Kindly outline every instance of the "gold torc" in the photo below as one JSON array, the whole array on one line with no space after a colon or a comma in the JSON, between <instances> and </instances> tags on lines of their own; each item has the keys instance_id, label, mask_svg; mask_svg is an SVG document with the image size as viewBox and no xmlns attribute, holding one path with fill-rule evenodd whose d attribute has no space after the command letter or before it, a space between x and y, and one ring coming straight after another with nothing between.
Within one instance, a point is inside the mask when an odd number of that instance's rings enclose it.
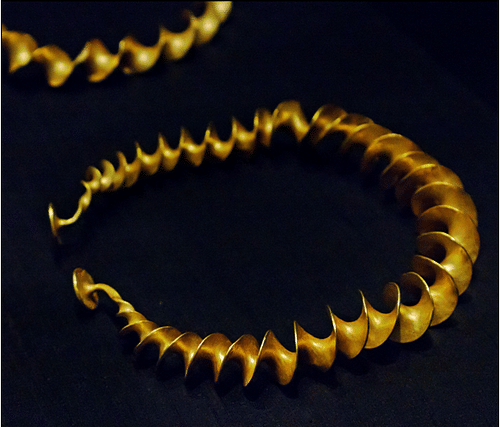
<instances>
[{"instance_id":1,"label":"gold torc","mask_svg":"<svg viewBox=\"0 0 500 427\"><path fill-rule=\"evenodd\" d=\"M135 159L129 164L122 152L117 152L119 165L118 170L107 160L102 161L102 170L89 166L86 180L82 181L85 191L79 200L76 213L70 219L60 219L50 204L49 213L53 234L57 237L60 229L77 221L88 208L94 194L132 186L141 174L152 175L161 170L173 171L182 155L193 167L201 164L207 151L223 162L234 149L249 153L253 152L258 143L269 148L272 136L278 129L285 129L292 133L298 142L316 146L324 137L333 135L341 137L340 153L345 154L357 147L363 149L360 168L363 173L370 172L382 158L389 162L378 179L383 189L394 189L397 200L403 206L410 206L417 219L417 254L413 257L411 270L401 276L399 283L387 283L382 292L389 309L382 313L370 305L361 291L361 313L356 321L347 322L334 315L328 307L332 330L328 337L317 338L305 331L298 323L294 322L295 352L283 347L272 331L268 331L260 344L252 335L243 335L233 343L223 334L215 333L203 338L192 332L182 332L170 326L160 327L139 313L110 286L95 282L85 270L78 268L73 273L74 289L79 300L90 310L98 306L98 292L105 292L118 306L118 316L126 319L127 324L120 332L137 334L140 340L134 352L138 353L150 343L159 349L159 362L171 352L180 354L184 358L186 376L197 360L211 361L215 382L226 363L232 359L241 365L244 386L250 382L258 365L264 361L272 368L279 384L290 383L299 362L313 365L323 370L329 370L338 351L350 358L357 356L364 348L371 349L379 346L389 339L403 343L414 341L423 335L428 328L449 318L457 304L458 298L468 287L479 248L478 222L476 208L457 175L420 149L414 142L379 125L359 114L349 114L332 104L320 107L309 123L297 101L285 101L272 112L259 108L254 115L254 127L249 132L233 117L231 135L227 141L220 140L213 125L209 126L200 145L195 143L187 130L182 129L178 148L172 148L163 136L159 135L158 147L153 154L147 154L137 145ZM401 303L400 287L418 296L418 302L412 306Z\"/></svg>"}]
</instances>

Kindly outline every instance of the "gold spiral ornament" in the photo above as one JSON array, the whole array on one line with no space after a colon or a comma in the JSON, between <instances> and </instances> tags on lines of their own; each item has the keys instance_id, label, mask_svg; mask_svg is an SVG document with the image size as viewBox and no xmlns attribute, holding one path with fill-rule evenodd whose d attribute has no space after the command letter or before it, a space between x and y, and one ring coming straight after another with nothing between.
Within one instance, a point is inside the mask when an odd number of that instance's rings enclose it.
<instances>
[{"instance_id":1,"label":"gold spiral ornament","mask_svg":"<svg viewBox=\"0 0 500 427\"><path fill-rule=\"evenodd\" d=\"M135 160L128 164L123 153L118 152L119 166L116 170L110 161L102 160L102 170L90 166L86 180L82 182L86 190L79 200L77 212L69 219L58 218L52 205L48 207L53 234L57 237L60 228L73 223L87 210L94 194L131 186L137 181L141 172L151 176L161 169L169 171L175 168L181 156L194 166L201 165L207 150L220 160L226 159L235 148L252 153L258 143L269 148L274 131L285 129L292 133L297 141L316 145L328 135L341 136L340 152L345 153L356 147L362 147L361 172L369 172L381 158L389 162L380 175L380 185L386 189L393 188L400 204L411 208L417 219L417 254L413 257L411 270L401 276L399 284L389 282L382 291L388 309L384 313L374 308L360 291L361 313L354 322L344 321L328 310L332 328L330 335L324 338L317 338L305 331L298 323L294 322L295 350L291 351L285 348L269 330L260 344L252 335L243 335L233 343L223 334L215 333L203 338L192 332L182 332L170 326L161 327L141 315L111 287L94 281L85 270L78 268L73 272L73 284L78 299L90 310L98 306L98 292L105 292L118 306L118 316L128 321L121 333L136 333L140 341L134 351L139 354L145 346L153 345L159 349L159 364L168 353L179 353L184 360L186 376L197 362L205 360L212 364L215 382L227 362L233 360L241 365L244 386L250 383L259 364L264 362L271 367L279 384L285 385L291 381L299 362L309 364L325 371L330 368L339 352L352 359L364 349L376 348L389 339L402 343L416 341L431 326L439 324L451 316L458 302L458 296L466 290L472 277L472 267L478 255L480 243L477 228L477 212L474 204L457 175L420 149L414 142L379 125L359 114L350 114L333 105L324 105L307 121L298 101L285 101L272 112L260 108L255 113L253 130L247 130L233 117L231 136L225 142L219 138L213 125L208 126L202 143L196 144L184 128L177 148L172 148L163 136L159 136L158 149L152 154L147 154L137 145ZM415 295L418 301L414 306L401 303L401 288Z\"/></svg>"},{"instance_id":2,"label":"gold spiral ornament","mask_svg":"<svg viewBox=\"0 0 500 427\"><path fill-rule=\"evenodd\" d=\"M74 60L63 50L55 45L48 45L39 47L35 39L29 34L8 30L6 26L2 24L2 46L8 52L9 62L9 72L13 73L33 61L42 65L45 69L47 81L51 87L58 87L64 84L77 66L81 64L85 65L87 72L87 77L90 82L99 82L105 79L118 68L126 74L142 73L153 67L161 57L168 61L176 61L184 57L193 46L200 46L210 41L231 12L232 2L228 1L205 2L205 9L202 15L197 17L189 10L183 11L189 22L188 27L183 31L178 33L172 32L163 27L159 28L159 38L156 44L152 46L143 45L130 35L120 40L117 54L111 53L100 39L89 40Z\"/></svg>"}]
</instances>

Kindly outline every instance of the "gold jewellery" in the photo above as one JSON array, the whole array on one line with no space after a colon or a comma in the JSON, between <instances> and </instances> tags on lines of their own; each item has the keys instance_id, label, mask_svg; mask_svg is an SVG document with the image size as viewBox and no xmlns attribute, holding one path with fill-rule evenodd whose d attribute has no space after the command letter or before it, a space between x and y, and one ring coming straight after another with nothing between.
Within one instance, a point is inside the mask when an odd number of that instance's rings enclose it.
<instances>
[{"instance_id":1,"label":"gold jewellery","mask_svg":"<svg viewBox=\"0 0 500 427\"><path fill-rule=\"evenodd\" d=\"M2 25L2 46L7 50L9 58L9 72L13 73L33 61L39 63L45 67L47 81L50 86L57 87L63 85L78 64L85 64L89 82L99 82L108 77L118 67L126 74L142 73L153 67L161 57L169 61L176 61L185 56L192 46L198 46L206 43L211 40L230 13L232 5L230 1L206 2L205 12L198 18L190 11L184 11L185 15L189 21L188 27L180 33L171 32L160 26L158 42L152 46L144 46L131 36L127 36L120 41L117 54L111 54L102 41L95 39L87 42L82 50L73 61L64 50L55 45L48 45L40 47L32 36L28 34L8 30L6 26Z\"/></svg>"},{"instance_id":2,"label":"gold jewellery","mask_svg":"<svg viewBox=\"0 0 500 427\"><path fill-rule=\"evenodd\" d=\"M299 362L316 366L325 371L331 367L338 351L348 358L356 357L363 349L374 349L389 339L403 343L414 341L423 335L428 328L449 318L457 304L459 295L467 289L480 246L476 208L457 175L424 152L412 141L381 126L360 114L349 114L334 105L325 105L315 113L311 121L307 121L298 101L285 101L272 112L259 108L254 115L254 127L249 132L233 117L231 135L227 141L220 140L213 125L208 126L202 144L196 144L186 130L182 129L178 147L173 149L161 134L154 154L147 154L137 145L135 159L129 164L123 153L118 152L118 169L108 160L102 160L101 170L89 166L84 182L85 192L79 199L77 212L69 219L58 218L52 205L48 208L53 235L57 237L60 229L77 221L88 208L94 194L132 186L138 179L140 174L153 175L161 169L172 171L182 156L195 167L201 164L207 151L220 160L225 160L235 148L248 153L254 152L257 142L269 148L272 135L279 129L289 130L299 142L315 146L327 136L341 138L340 153L344 154L355 148L363 148L360 168L363 173L370 172L379 161L385 160L389 163L381 173L379 181L383 189L394 189L396 198L401 205L410 207L417 218L417 254L413 257L411 270L402 275L399 284L387 283L382 292L389 310L381 312L371 306L361 292L361 314L357 320L348 322L339 318L328 308L332 326L332 333L326 338L314 337L294 322L295 351L287 350L269 330L260 344L252 335L243 335L233 343L222 333L215 333L203 338L192 332L182 332L170 326L160 327L140 314L111 287L94 281L85 270L78 268L73 273L74 288L79 301L91 310L98 306L98 292L105 292L118 306L118 316L128 321L121 334L136 333L140 341L134 350L137 355L146 345L153 345L159 349L158 364L170 352L183 356L186 376L198 361L205 360L212 364L215 382L227 361L235 361L241 365L244 386L251 381L258 365L263 361L272 368L280 385L291 381ZM401 301L400 287L416 295L419 301L414 305L404 305Z\"/></svg>"}]
</instances>

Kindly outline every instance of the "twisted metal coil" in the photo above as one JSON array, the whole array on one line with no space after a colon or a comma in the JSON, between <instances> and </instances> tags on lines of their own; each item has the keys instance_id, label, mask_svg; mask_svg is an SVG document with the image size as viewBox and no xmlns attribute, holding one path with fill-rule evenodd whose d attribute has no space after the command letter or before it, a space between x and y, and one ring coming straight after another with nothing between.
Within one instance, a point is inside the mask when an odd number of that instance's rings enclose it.
<instances>
[{"instance_id":1,"label":"twisted metal coil","mask_svg":"<svg viewBox=\"0 0 500 427\"><path fill-rule=\"evenodd\" d=\"M151 344L159 349L159 364L168 353L178 353L184 358L186 376L197 361L206 360L212 364L215 382L227 361L233 360L241 364L244 386L250 382L259 364L264 362L272 368L279 384L285 385L291 381L299 361L315 366L324 371L331 367L339 351L348 358L354 358L364 349L376 348L389 339L403 343L411 342L422 336L428 328L449 318L457 304L459 295L467 289L480 246L476 208L457 175L421 150L415 143L376 124L370 119L358 114L349 114L334 105L325 105L316 112L309 123L297 101L285 101L272 112L259 108L254 115L254 130L248 131L233 117L231 136L225 142L219 138L213 125L209 126L201 144L196 144L186 130L182 130L178 148L171 148L161 134L156 152L146 155L137 144L136 159L128 164L123 153L118 152L119 168L115 169L109 161L102 161L102 171L94 167L88 168L84 195L80 198L75 215L69 219L58 218L51 204L48 208L53 233L57 237L59 228L75 222L88 207L95 193L115 190L133 185L141 172L151 176L161 168L170 171L175 167L182 155L194 166L200 165L207 151L221 160L226 159L234 148L251 153L258 142L269 147L273 133L281 128L289 130L298 141L316 145L328 135L341 135L340 151L345 153L356 147L362 147L361 172L369 172L381 158L389 161L380 175L380 184L385 189L393 188L400 204L410 206L417 219L417 254L413 257L411 270L401 276L399 285L391 282L383 288L383 297L389 309L382 313L370 305L361 291L361 313L357 321L347 322L334 315L328 307L333 332L326 338L317 338L305 331L298 323L294 322L295 352L283 347L272 331L268 331L260 344L252 335L243 335L233 343L224 334L216 333L203 338L192 332L183 333L170 326L160 327L140 314L111 287L104 284L95 284L91 276L83 269L75 269L73 276L74 290L79 300L90 310L98 306L98 292L105 292L118 306L118 316L125 318L128 324L120 331L124 334L134 332L140 337L135 353ZM401 302L401 287L418 297L416 305L406 305Z\"/></svg>"},{"instance_id":2,"label":"twisted metal coil","mask_svg":"<svg viewBox=\"0 0 500 427\"><path fill-rule=\"evenodd\" d=\"M100 39L94 39L87 42L82 50L73 61L64 50L55 45L48 45L40 47L32 36L26 33L10 31L2 24L2 46L7 50L9 58L9 72L12 73L34 61L44 66L48 83L53 87L58 87L64 84L77 65L84 64L87 70L87 77L90 82L99 82L107 78L115 69L119 68L126 74L142 73L153 67L158 61L162 57L168 61L176 61L184 57L193 46L199 46L210 41L231 12L232 2L228 1L206 2L205 12L198 18L190 11L184 11L184 16L189 20L189 25L184 31L177 33L171 32L161 26L159 30L159 38L156 44L152 46L144 46L131 36L127 36L120 41L117 54L112 54Z\"/></svg>"}]
</instances>

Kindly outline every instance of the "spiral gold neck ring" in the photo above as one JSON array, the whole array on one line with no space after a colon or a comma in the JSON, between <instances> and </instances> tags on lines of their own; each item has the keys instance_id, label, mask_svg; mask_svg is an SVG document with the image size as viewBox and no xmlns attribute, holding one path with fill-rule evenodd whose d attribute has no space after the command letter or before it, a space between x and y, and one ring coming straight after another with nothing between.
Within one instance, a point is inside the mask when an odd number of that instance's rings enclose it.
<instances>
[{"instance_id":1,"label":"spiral gold neck ring","mask_svg":"<svg viewBox=\"0 0 500 427\"><path fill-rule=\"evenodd\" d=\"M200 166L207 151L222 162L235 150L252 153L258 144L269 147L274 133L282 128L291 132L297 141L315 146L326 137L341 137L340 154L346 154L357 147L363 150L360 165L361 172L368 173L383 159L388 163L380 174L379 183L384 190L393 189L399 205L412 208L417 224L417 254L413 257L410 270L402 275L398 284L389 282L382 291L388 310L381 312L374 308L360 291L361 313L353 322L344 321L328 310L332 330L329 336L319 339L305 331L298 323L294 323L295 348L292 352L281 344L272 331L268 331L260 343L251 335L243 335L234 342L219 332L203 338L193 332L182 332L171 326L160 326L144 317L111 286L95 282L85 270L78 268L73 273L74 290L80 302L91 310L98 306L98 292L104 293L119 306L117 316L127 320L121 334L135 333L140 338L134 353L139 354L145 346L152 345L158 348L158 364L170 353L177 353L183 358L186 376L197 362L203 360L211 362L215 382L228 361L235 361L241 366L244 386L249 384L262 361L271 367L279 384L289 384L299 363L313 365L324 371L331 367L338 352L349 358L354 358L364 349L376 348L388 340L404 343L415 341L430 327L441 323L451 316L458 302L458 298L467 288L471 280L473 265L477 258L480 244L477 213L474 203L456 174L420 149L415 143L359 114L350 114L333 105L324 105L308 122L298 101L285 101L272 112L261 108L255 112L253 130L247 130L233 117L231 136L226 140L220 140L213 125L208 126L202 143L196 144L187 130L182 129L178 146L174 149L160 134L156 151L148 155L137 145L135 159L129 164L122 152L118 152L118 169L108 160L102 160L101 169L89 167L83 185L85 189L74 215L67 219L59 219L53 206L49 205L49 216L53 234L58 238L60 229L76 222L89 207L94 195L134 185L141 174L152 175L161 170L172 171L182 157L193 166ZM412 306L401 303L401 288L417 295L419 301Z\"/></svg>"}]
</instances>

